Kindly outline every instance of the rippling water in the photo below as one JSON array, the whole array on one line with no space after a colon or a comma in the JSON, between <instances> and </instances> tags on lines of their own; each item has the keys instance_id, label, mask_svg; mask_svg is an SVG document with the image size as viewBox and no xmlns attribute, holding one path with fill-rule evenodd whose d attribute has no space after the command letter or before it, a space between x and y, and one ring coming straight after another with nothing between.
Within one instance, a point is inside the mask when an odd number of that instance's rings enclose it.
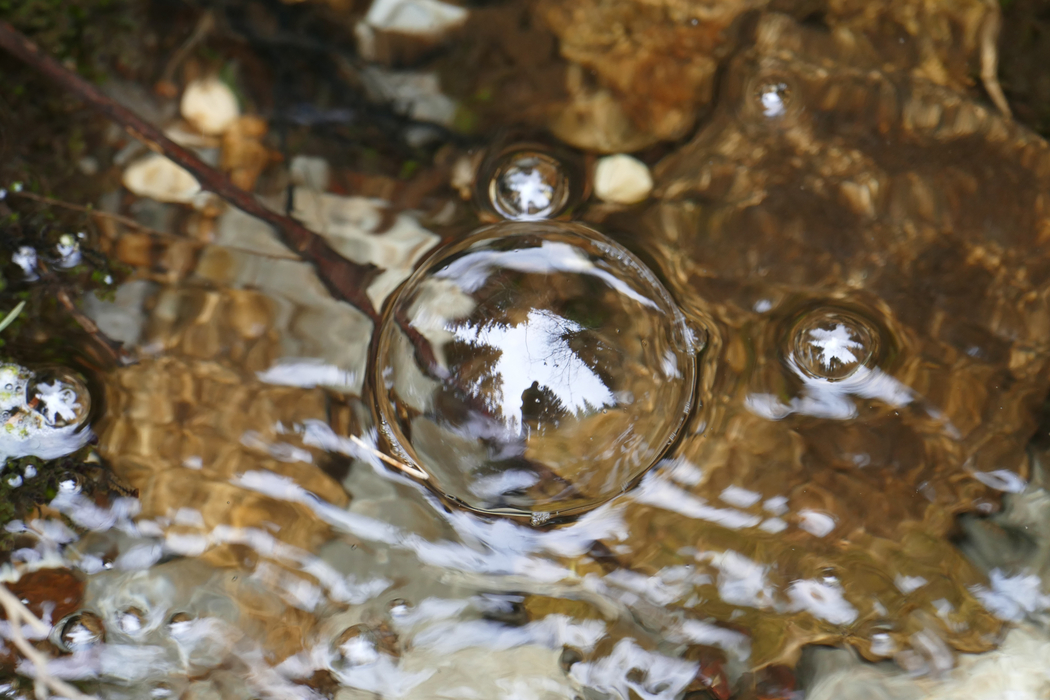
<instances>
[{"instance_id":1,"label":"rippling water","mask_svg":"<svg viewBox=\"0 0 1050 700\"><path fill-rule=\"evenodd\" d=\"M1045 142L984 108L898 74L851 71L863 109L823 69L829 49L785 17L763 19L753 46L732 61L716 109L694 138L657 165L655 197L643 207L588 208L575 166L533 142L503 146L482 163L470 206L477 220L505 219L444 242L425 218L370 199L295 188L293 213L346 257L382 268L367 290L385 317L380 330L349 304L330 297L310 266L280 244L268 227L232 209L221 215L209 244L113 228L105 245L139 272L111 301L85 299L85 309L106 334L134 349L140 361L99 376L101 413L89 426L85 383L53 368L0 367L10 457L41 434L76 449L97 433L97 455L134 494L80 477L63 479L48 508L7 528L18 544L0 573L50 629L22 632L52 653L47 672L106 698L793 698L994 696L1008 681L1018 697L1045 697L1049 597L1042 579L1047 537L1042 445L1029 444L1048 385L1046 201L1050 156ZM1018 207L987 208L976 194L1006 191ZM976 149L1002 167L987 168L964 149ZM900 673L867 662L894 660Z\"/></svg>"}]
</instances>

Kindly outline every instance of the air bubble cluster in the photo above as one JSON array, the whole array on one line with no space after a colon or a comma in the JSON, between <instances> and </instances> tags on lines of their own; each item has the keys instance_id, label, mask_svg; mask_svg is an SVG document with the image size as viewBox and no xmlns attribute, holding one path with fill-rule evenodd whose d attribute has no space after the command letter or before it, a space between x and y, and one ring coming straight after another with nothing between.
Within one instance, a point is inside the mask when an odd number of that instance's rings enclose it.
<instances>
[{"instance_id":1,"label":"air bubble cluster","mask_svg":"<svg viewBox=\"0 0 1050 700\"><path fill-rule=\"evenodd\" d=\"M86 443L93 434L86 426L91 406L91 399L84 380L72 371L61 367L45 367L34 371L12 363L0 364L0 458L19 457L30 455L46 459L52 459L72 453Z\"/></svg>"}]
</instances>

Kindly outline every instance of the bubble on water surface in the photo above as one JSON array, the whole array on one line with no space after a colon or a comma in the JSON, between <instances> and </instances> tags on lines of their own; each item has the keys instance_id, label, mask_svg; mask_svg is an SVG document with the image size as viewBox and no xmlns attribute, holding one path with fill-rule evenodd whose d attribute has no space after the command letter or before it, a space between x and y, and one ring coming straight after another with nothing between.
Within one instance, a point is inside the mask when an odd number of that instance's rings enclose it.
<instances>
[{"instance_id":1,"label":"bubble on water surface","mask_svg":"<svg viewBox=\"0 0 1050 700\"><path fill-rule=\"evenodd\" d=\"M845 310L828 308L821 308L806 314L795 326L791 336L789 353L791 360L801 371L810 377L832 381L840 381L850 377L863 367L871 367L877 358L879 347L879 333L871 323L857 315Z\"/></svg>"},{"instance_id":2,"label":"bubble on water surface","mask_svg":"<svg viewBox=\"0 0 1050 700\"><path fill-rule=\"evenodd\" d=\"M337 657L334 666L337 670L344 670L355 667L373 664L380 661L381 656L397 658L398 653L396 636L384 625L375 628L366 624L358 624L345 629L331 644Z\"/></svg>"},{"instance_id":3,"label":"bubble on water surface","mask_svg":"<svg viewBox=\"0 0 1050 700\"><path fill-rule=\"evenodd\" d=\"M674 438L691 405L695 370L694 335L662 285L631 253L591 229L573 223L506 223L483 229L431 259L406 283L390 308L381 331L375 366L379 414L391 445L403 461L420 466L438 490L473 509L544 518L588 508L621 492L656 461Z\"/></svg>"},{"instance_id":4,"label":"bubble on water surface","mask_svg":"<svg viewBox=\"0 0 1050 700\"><path fill-rule=\"evenodd\" d=\"M789 126L794 123L794 118L801 110L793 77L778 70L763 71L747 80L742 97L741 113L748 122L776 128Z\"/></svg>"},{"instance_id":5,"label":"bubble on water surface","mask_svg":"<svg viewBox=\"0 0 1050 700\"><path fill-rule=\"evenodd\" d=\"M409 601L403 598L398 598L388 602L388 610L391 616L396 619L408 615L412 610L413 606Z\"/></svg>"},{"instance_id":6,"label":"bubble on water surface","mask_svg":"<svg viewBox=\"0 0 1050 700\"><path fill-rule=\"evenodd\" d=\"M101 619L95 613L86 612L76 613L72 615L59 625L60 633L57 645L64 650L71 652L88 648L101 643L105 640L105 629Z\"/></svg>"},{"instance_id":7,"label":"bubble on water surface","mask_svg":"<svg viewBox=\"0 0 1050 700\"><path fill-rule=\"evenodd\" d=\"M147 621L145 613L140 609L135 607L131 607L119 613L117 621L120 628L125 634L131 635L135 635L141 632L145 626Z\"/></svg>"},{"instance_id":8,"label":"bubble on water surface","mask_svg":"<svg viewBox=\"0 0 1050 700\"><path fill-rule=\"evenodd\" d=\"M510 151L495 162L490 174L485 173L481 186L485 188L485 197L499 216L512 221L529 221L553 218L566 208L570 195L570 178L561 162L551 155L537 150Z\"/></svg>"},{"instance_id":9,"label":"bubble on water surface","mask_svg":"<svg viewBox=\"0 0 1050 700\"><path fill-rule=\"evenodd\" d=\"M57 428L85 424L90 410L90 395L83 380L74 373L63 368L50 368L37 372L29 387L29 395L36 411L41 414L48 425Z\"/></svg>"},{"instance_id":10,"label":"bubble on water surface","mask_svg":"<svg viewBox=\"0 0 1050 700\"><path fill-rule=\"evenodd\" d=\"M0 364L0 457L19 457L31 455L46 459L52 459L69 454L80 448L93 436L86 426L91 405L90 395L83 380L72 371L62 367L46 367L35 371L12 363Z\"/></svg>"},{"instance_id":11,"label":"bubble on water surface","mask_svg":"<svg viewBox=\"0 0 1050 700\"><path fill-rule=\"evenodd\" d=\"M790 91L786 83L782 82L771 82L763 82L759 87L758 92L758 97L763 115L769 118L776 118L782 116L786 113L786 106L789 99L790 101Z\"/></svg>"}]
</instances>

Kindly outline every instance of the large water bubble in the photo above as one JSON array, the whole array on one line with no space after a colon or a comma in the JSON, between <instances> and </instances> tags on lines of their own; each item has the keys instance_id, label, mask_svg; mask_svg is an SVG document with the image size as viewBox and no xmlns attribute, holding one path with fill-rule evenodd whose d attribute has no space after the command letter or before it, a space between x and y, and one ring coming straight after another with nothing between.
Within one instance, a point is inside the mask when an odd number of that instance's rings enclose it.
<instances>
[{"instance_id":1,"label":"large water bubble","mask_svg":"<svg viewBox=\"0 0 1050 700\"><path fill-rule=\"evenodd\" d=\"M380 421L397 456L426 473L437 490L475 510L531 516L534 523L593 506L624 490L660 457L677 433L691 405L694 383L696 342L677 307L652 273L629 252L590 228L565 222L502 223L481 230L433 257L407 281L389 308L380 336L374 365Z\"/></svg>"}]
</instances>

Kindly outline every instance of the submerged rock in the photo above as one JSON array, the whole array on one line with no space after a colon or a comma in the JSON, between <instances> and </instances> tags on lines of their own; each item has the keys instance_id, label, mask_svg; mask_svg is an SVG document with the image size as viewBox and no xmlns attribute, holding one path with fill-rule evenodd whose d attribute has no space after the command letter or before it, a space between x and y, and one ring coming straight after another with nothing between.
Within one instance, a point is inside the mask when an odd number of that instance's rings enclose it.
<instances>
[{"instance_id":1,"label":"submerged rock","mask_svg":"<svg viewBox=\"0 0 1050 700\"><path fill-rule=\"evenodd\" d=\"M909 68L882 65L845 35L802 26L785 15L766 14L755 25L753 43L729 61L716 109L694 139L656 166L656 204L640 219L618 225L646 227L640 239L689 317L709 320L712 341L700 368L702 410L687 427L675 461L646 477L626 513L631 535L610 543L616 562L648 578L679 567L695 567L694 582L677 591L671 607L754 631L751 664L792 662L803 644L847 641L872 660L915 650L932 665L951 648L974 653L995 646L1003 615L976 595L985 578L948 540L955 514L995 509L999 491L1022 488L1028 471L1024 451L1050 380L1050 326L1046 325L1050 261L1041 240L1050 219L1044 192L1050 183L1050 150L1043 140L981 104Z\"/></svg>"},{"instance_id":2,"label":"submerged rock","mask_svg":"<svg viewBox=\"0 0 1050 700\"><path fill-rule=\"evenodd\" d=\"M201 133L207 135L221 135L239 118L240 110L236 97L228 85L216 77L209 77L193 81L185 88L180 105L181 115Z\"/></svg>"},{"instance_id":3,"label":"submerged rock","mask_svg":"<svg viewBox=\"0 0 1050 700\"><path fill-rule=\"evenodd\" d=\"M552 117L555 132L576 146L611 152L634 149L659 140L684 138L714 101L715 72L738 47L749 44L748 32L758 11L773 9L819 24L844 39L843 56L867 54L875 65L892 67L919 78L963 93L972 87L974 74L994 74L994 46L1000 8L984 1L896 0L874 3L867 0L837 0L816 4L802 0L772 3L767 0L720 0L716 2L691 2L687 0L541 0L533 11L559 38L561 56L593 73L615 110L627 116L633 129L620 126L621 140L601 143L593 137L607 111L580 110L580 99L574 99ZM989 94L1000 94L996 82L987 84ZM991 52L981 53L982 42L991 42ZM575 112L576 129L565 119Z\"/></svg>"}]
</instances>

